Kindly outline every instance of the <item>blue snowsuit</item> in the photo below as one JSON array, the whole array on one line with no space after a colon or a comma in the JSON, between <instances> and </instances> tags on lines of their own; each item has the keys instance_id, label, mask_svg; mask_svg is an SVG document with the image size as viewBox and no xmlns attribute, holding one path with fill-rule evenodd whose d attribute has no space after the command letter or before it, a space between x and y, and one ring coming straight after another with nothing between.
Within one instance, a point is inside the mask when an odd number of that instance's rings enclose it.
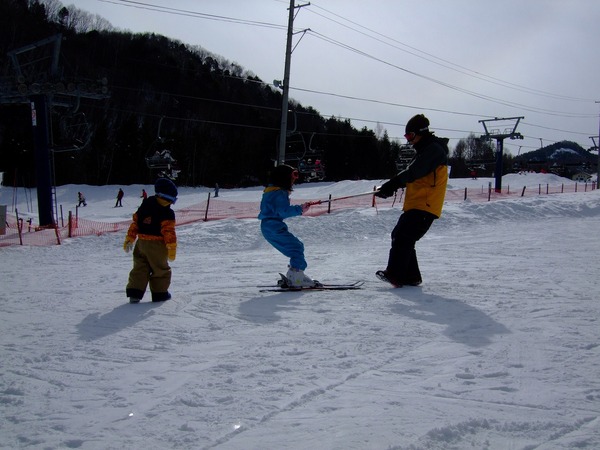
<instances>
[{"instance_id":1,"label":"blue snowsuit","mask_svg":"<svg viewBox=\"0 0 600 450\"><path fill-rule=\"evenodd\" d=\"M290 266L297 269L306 270L307 264L304 255L304 244L289 231L283 220L290 217L302 215L302 207L299 205L290 205L289 194L287 191L275 186L269 186L263 192L258 219L261 220L261 231L266 240L281 253L290 258Z\"/></svg>"}]
</instances>

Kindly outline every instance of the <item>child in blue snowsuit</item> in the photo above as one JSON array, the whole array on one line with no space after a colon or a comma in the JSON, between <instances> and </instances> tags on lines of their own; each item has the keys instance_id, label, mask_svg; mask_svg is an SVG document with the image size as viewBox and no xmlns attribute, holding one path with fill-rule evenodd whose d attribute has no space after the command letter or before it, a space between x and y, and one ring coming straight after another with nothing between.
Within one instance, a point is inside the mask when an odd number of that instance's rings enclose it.
<instances>
[{"instance_id":1,"label":"child in blue snowsuit","mask_svg":"<svg viewBox=\"0 0 600 450\"><path fill-rule=\"evenodd\" d=\"M261 222L261 231L266 240L274 247L284 255L290 258L289 270L287 271L286 276L293 287L309 287L319 284L303 273L307 266L304 254L304 244L289 231L283 219L301 215L308 210L310 204L306 203L299 205L290 205L289 193L293 190L292 186L298 177L298 171L291 166L283 164L274 168L271 174L270 182L263 192L258 218Z\"/></svg>"}]
</instances>

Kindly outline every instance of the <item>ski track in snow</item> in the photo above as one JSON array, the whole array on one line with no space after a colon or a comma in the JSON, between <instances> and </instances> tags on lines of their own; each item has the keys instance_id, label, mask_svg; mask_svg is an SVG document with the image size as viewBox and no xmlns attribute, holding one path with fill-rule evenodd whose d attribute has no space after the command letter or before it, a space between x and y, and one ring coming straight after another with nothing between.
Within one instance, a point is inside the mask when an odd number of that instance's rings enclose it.
<instances>
[{"instance_id":1,"label":"ski track in snow","mask_svg":"<svg viewBox=\"0 0 600 450\"><path fill-rule=\"evenodd\" d=\"M355 291L259 293L256 285L274 282L287 262L261 238L257 220L228 220L178 227L179 249L173 267L172 300L161 304L128 305L123 293L132 258L121 251L123 233L72 239L59 246L37 248L3 247L0 268L5 286L1 295L0 448L161 449L424 449L600 449L600 331L597 293L600 203L598 191L475 204L468 202L447 204L443 215L417 247L425 282L422 287L393 289L376 280L373 273L384 266L389 248L389 235L400 213L398 209L359 209L287 220L290 230L304 241L309 267L306 273L326 283L366 280L363 289Z\"/></svg>"}]
</instances>

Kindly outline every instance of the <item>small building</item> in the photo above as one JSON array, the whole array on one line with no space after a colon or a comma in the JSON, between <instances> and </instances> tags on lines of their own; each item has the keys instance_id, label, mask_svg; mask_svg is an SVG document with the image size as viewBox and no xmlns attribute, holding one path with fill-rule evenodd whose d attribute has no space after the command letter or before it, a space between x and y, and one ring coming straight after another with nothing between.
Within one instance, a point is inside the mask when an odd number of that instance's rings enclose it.
<instances>
[{"instance_id":1,"label":"small building","mask_svg":"<svg viewBox=\"0 0 600 450\"><path fill-rule=\"evenodd\" d=\"M584 182L591 181L589 180L593 177L591 175L585 172L580 171L580 172L575 173L572 177L572 179L575 181Z\"/></svg>"}]
</instances>

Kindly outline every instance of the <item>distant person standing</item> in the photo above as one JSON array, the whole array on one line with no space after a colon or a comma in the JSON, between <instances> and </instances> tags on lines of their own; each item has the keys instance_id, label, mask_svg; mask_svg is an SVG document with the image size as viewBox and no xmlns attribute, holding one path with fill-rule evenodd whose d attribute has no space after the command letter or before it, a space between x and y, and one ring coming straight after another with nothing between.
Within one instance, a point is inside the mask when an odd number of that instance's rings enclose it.
<instances>
[{"instance_id":1,"label":"distant person standing","mask_svg":"<svg viewBox=\"0 0 600 450\"><path fill-rule=\"evenodd\" d=\"M391 234L392 242L386 269L377 271L375 276L399 288L405 285L416 286L422 284L422 279L415 249L416 244L427 232L435 219L441 216L448 178L448 139L436 137L429 129L429 121L424 115L420 114L411 118L406 125L405 137L416 151L416 155L406 168L381 186L376 196L384 198L391 197L398 188L406 188L403 212Z\"/></svg>"},{"instance_id":2,"label":"distant person standing","mask_svg":"<svg viewBox=\"0 0 600 450\"><path fill-rule=\"evenodd\" d=\"M120 188L117 195L115 207L122 207L122 198L124 197L124 193L122 189Z\"/></svg>"},{"instance_id":3,"label":"distant person standing","mask_svg":"<svg viewBox=\"0 0 600 450\"><path fill-rule=\"evenodd\" d=\"M220 188L218 183L215 183L214 196L214 197L218 197L219 195L219 190Z\"/></svg>"},{"instance_id":4,"label":"distant person standing","mask_svg":"<svg viewBox=\"0 0 600 450\"><path fill-rule=\"evenodd\" d=\"M82 192L78 192L78 202L79 202L77 206L79 207L83 205L83 206L87 206L86 200L85 197Z\"/></svg>"},{"instance_id":5,"label":"distant person standing","mask_svg":"<svg viewBox=\"0 0 600 450\"><path fill-rule=\"evenodd\" d=\"M142 195L139 197L145 200L147 197L147 193L144 188L143 190L142 188Z\"/></svg>"}]
</instances>

